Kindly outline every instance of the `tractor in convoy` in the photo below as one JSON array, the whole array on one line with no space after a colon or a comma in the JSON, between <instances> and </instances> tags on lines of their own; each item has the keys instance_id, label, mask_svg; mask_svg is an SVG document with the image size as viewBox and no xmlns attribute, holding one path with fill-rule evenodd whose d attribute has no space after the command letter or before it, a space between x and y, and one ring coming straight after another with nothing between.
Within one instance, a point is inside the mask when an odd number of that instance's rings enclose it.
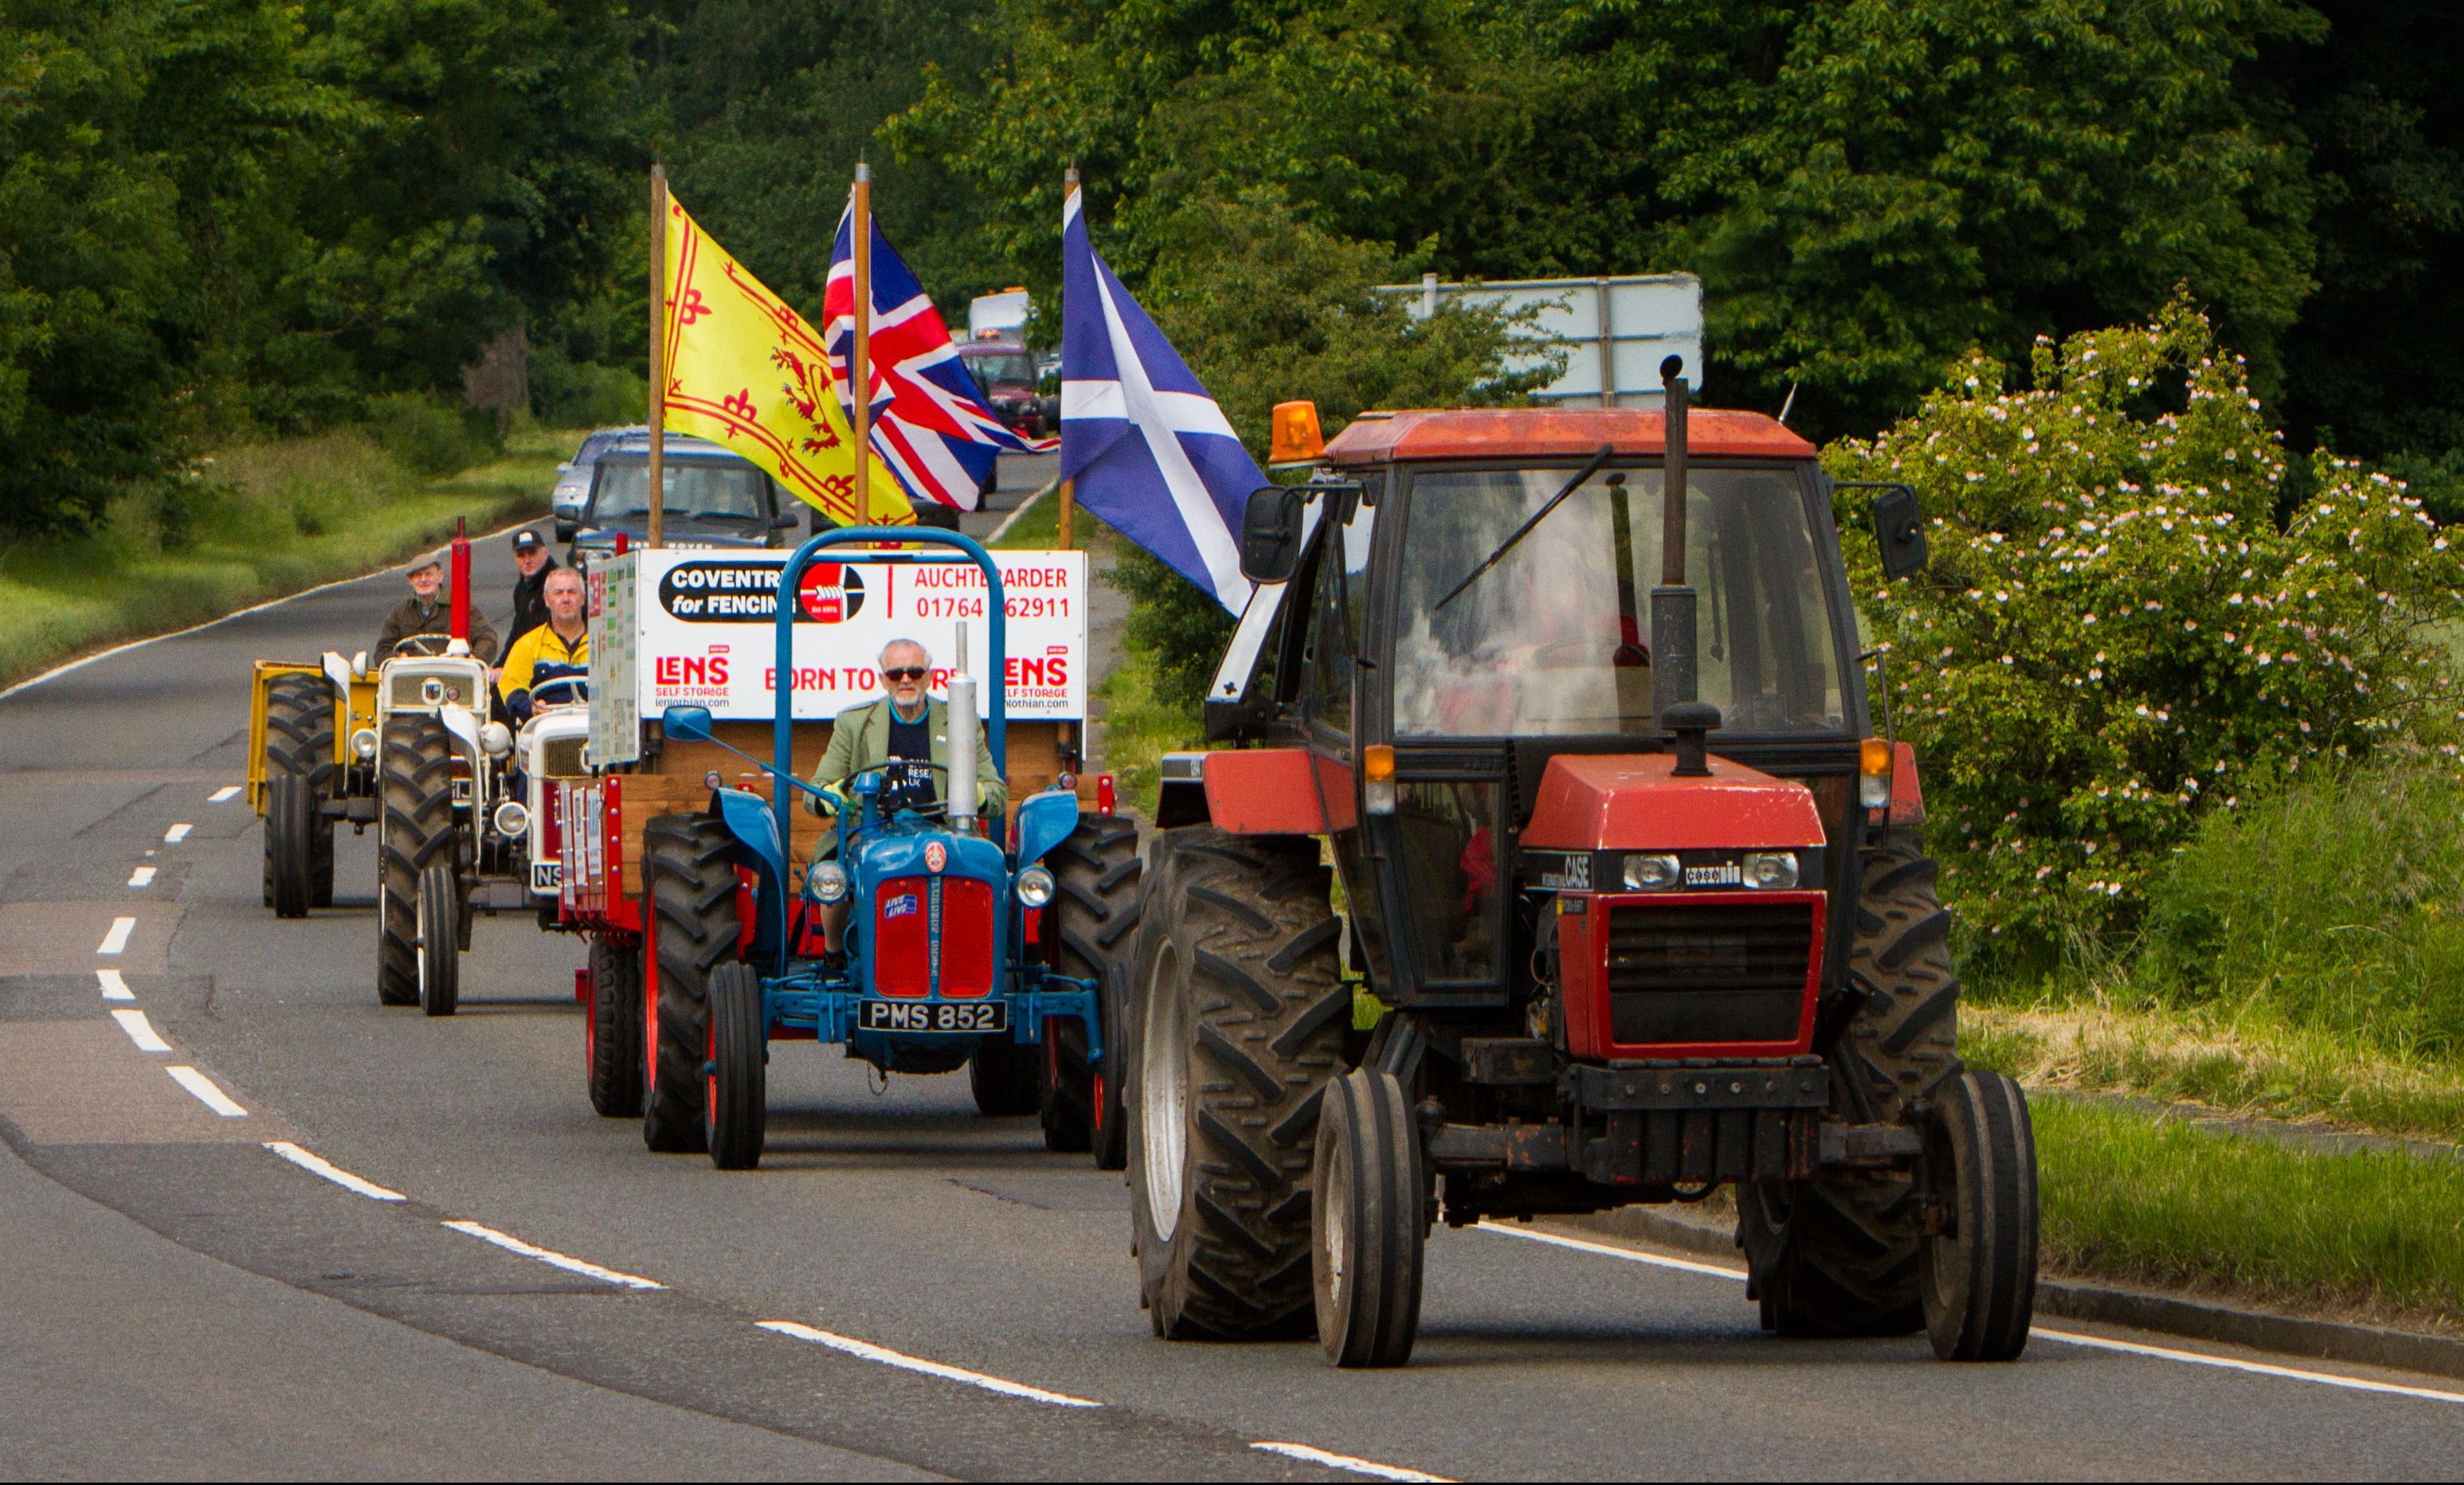
<instances>
[{"instance_id":1,"label":"tractor in convoy","mask_svg":"<svg viewBox=\"0 0 2464 1485\"><path fill-rule=\"evenodd\" d=\"M562 785L562 918L591 941L577 988L588 1006L585 1059L590 1101L603 1116L638 1117L653 1151L706 1151L720 1168L754 1167L766 1142L765 1071L772 1040L830 1042L885 1075L968 1072L975 1104L986 1116L1038 1115L1047 1148L1089 1151L1116 1170L1127 1153L1116 1078L1108 1077L1107 967L1134 926L1140 870L1134 823L1111 813L1109 778L1085 809L1075 735L1086 703L1084 554L986 551L965 537L924 529L861 527L821 533L789 555L638 549L602 561L590 572L592 778ZM883 767L862 771L826 792L836 811L829 851L817 853L825 821L802 805L839 708L877 695L873 658L889 639L915 639L936 654L950 699L949 760L929 807L918 808ZM966 673L966 626L989 629L989 758L974 755L976 682ZM1007 819L978 815L975 780L988 766L1024 799ZM823 920L845 913L844 943L829 947Z\"/></svg>"},{"instance_id":2,"label":"tractor in convoy","mask_svg":"<svg viewBox=\"0 0 2464 1485\"><path fill-rule=\"evenodd\" d=\"M2011 1359L2026 1342L2035 1283L2036 1201L2032 1127L2017 1085L1959 1062L1953 980L1912 751L1873 720L1828 478L1811 445L1762 414L1692 410L1673 364L1661 408L1368 412L1323 445L1308 404L1276 410L1277 462L1315 465L1309 483L1260 490L1246 505L1241 561L1257 587L1206 697L1209 739L1241 746L1168 757L1124 994L1130 1182L1142 1299L1165 1338L1316 1336L1336 1366L1406 1363L1419 1321L1423 1242L1438 1219L1451 1226L1700 1199L1730 1186L1761 1325L1783 1336L1927 1334L1944 1359ZM1912 491L1892 486L1871 499L1888 580L1922 569L1926 547Z\"/></svg>"}]
</instances>

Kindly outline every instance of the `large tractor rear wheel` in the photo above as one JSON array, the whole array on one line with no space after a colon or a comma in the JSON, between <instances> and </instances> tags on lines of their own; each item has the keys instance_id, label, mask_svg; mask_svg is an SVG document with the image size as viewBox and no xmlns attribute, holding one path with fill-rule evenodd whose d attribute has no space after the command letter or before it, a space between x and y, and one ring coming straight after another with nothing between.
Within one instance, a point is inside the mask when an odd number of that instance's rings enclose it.
<instances>
[{"instance_id":1,"label":"large tractor rear wheel","mask_svg":"<svg viewBox=\"0 0 2464 1485\"><path fill-rule=\"evenodd\" d=\"M407 1006L419 1004L418 902L420 875L432 862L456 867L459 845L451 795L452 759L451 740L440 720L431 715L408 714L390 718L385 724L380 756L379 942L378 996L383 1005Z\"/></svg>"},{"instance_id":2,"label":"large tractor rear wheel","mask_svg":"<svg viewBox=\"0 0 2464 1485\"><path fill-rule=\"evenodd\" d=\"M296 673L278 676L267 684L264 761L268 790L264 859L264 903L283 918L303 917L311 906L331 906L334 851L331 824L323 818L319 806L334 793L336 775L335 697L330 682L320 675ZM274 795L286 778L301 781L305 809L295 805L277 831Z\"/></svg>"},{"instance_id":3,"label":"large tractor rear wheel","mask_svg":"<svg viewBox=\"0 0 2464 1485\"><path fill-rule=\"evenodd\" d=\"M1338 1072L1352 998L1335 964L1338 921L1330 910L1330 875L1309 837L1241 837L1206 826L1165 831L1158 869L1147 874L1131 1017L1139 1038L1129 1077L1129 1175L1142 1297L1156 1333L1169 1339L1295 1340L1310 1333L1315 1320L1310 1256L1310 1173L1322 1089Z\"/></svg>"},{"instance_id":4,"label":"large tractor rear wheel","mask_svg":"<svg viewBox=\"0 0 2464 1485\"><path fill-rule=\"evenodd\" d=\"M1057 892L1046 920L1059 938L1059 973L1091 982L1096 987L1100 1017L1109 969L1139 920L1141 866L1135 822L1123 816L1089 815L1044 861L1056 878ZM1099 1168L1120 1169L1126 1155L1126 1134L1121 1122L1117 1057L1110 1054L1117 1031L1111 1024L1101 1027L1108 1054L1101 1067L1091 1058L1085 1026L1072 1018L1055 1018L1047 1030L1044 1073L1039 1084L1039 1113L1048 1150L1094 1151Z\"/></svg>"},{"instance_id":5,"label":"large tractor rear wheel","mask_svg":"<svg viewBox=\"0 0 2464 1485\"><path fill-rule=\"evenodd\" d=\"M734 840L720 821L706 814L668 814L651 819L644 831L643 884L650 931L646 971L644 1137L654 1151L685 1153L705 1150L710 988L718 966L737 959L740 935Z\"/></svg>"},{"instance_id":6,"label":"large tractor rear wheel","mask_svg":"<svg viewBox=\"0 0 2464 1485\"><path fill-rule=\"evenodd\" d=\"M604 936L593 936L588 952L589 1003L585 1035L586 1084L591 1104L600 1116L613 1118L640 1117L643 1099L643 1021L644 1000L642 955L638 946L616 944Z\"/></svg>"},{"instance_id":7,"label":"large tractor rear wheel","mask_svg":"<svg viewBox=\"0 0 2464 1485\"><path fill-rule=\"evenodd\" d=\"M1920 1255L1925 1222L1915 1179L1909 1172L1842 1170L1808 1182L1740 1186L1738 1243L1749 1258L1749 1297L1759 1300L1763 1328L1783 1335L1863 1336L1909 1334L1926 1324L1920 1295ZM1959 1068L1955 1047L1958 987L1947 946L1949 920L1936 891L1936 868L1912 829L1893 829L1867 856L1850 961L1850 986L1863 997L1833 1052L1833 1115L1857 1122L1909 1122Z\"/></svg>"}]
</instances>

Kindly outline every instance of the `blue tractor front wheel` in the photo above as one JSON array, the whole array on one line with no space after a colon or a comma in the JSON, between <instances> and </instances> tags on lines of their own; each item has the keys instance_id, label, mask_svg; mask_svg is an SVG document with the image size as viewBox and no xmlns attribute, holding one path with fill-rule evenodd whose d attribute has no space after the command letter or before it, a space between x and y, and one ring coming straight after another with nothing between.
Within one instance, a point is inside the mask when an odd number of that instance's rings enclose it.
<instances>
[{"instance_id":1,"label":"blue tractor front wheel","mask_svg":"<svg viewBox=\"0 0 2464 1485\"><path fill-rule=\"evenodd\" d=\"M756 1168L762 1153L766 1120L766 1029L761 982L752 965L739 962L721 964L710 979L706 1106L708 1149L715 1167L725 1170Z\"/></svg>"}]
</instances>

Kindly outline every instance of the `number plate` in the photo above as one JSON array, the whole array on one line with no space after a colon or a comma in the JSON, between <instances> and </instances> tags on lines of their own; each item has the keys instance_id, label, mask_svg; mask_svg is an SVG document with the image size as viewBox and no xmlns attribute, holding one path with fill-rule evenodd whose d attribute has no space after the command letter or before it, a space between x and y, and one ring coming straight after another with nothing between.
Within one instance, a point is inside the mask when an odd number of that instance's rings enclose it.
<instances>
[{"instance_id":1,"label":"number plate","mask_svg":"<svg viewBox=\"0 0 2464 1485\"><path fill-rule=\"evenodd\" d=\"M559 891L561 884L561 864L560 860L546 860L533 863L531 868L532 891L539 894L551 894Z\"/></svg>"},{"instance_id":2,"label":"number plate","mask_svg":"<svg viewBox=\"0 0 2464 1485\"><path fill-rule=\"evenodd\" d=\"M964 1002L868 999L859 1003L859 1030L881 1031L978 1033L1006 1031L1006 1002L999 999Z\"/></svg>"}]
</instances>

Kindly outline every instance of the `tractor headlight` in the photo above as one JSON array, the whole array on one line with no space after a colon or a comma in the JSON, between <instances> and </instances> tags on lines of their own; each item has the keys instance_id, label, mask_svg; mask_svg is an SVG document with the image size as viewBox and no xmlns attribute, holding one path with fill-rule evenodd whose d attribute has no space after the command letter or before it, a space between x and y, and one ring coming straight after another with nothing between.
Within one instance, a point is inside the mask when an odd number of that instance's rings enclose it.
<instances>
[{"instance_id":1,"label":"tractor headlight","mask_svg":"<svg viewBox=\"0 0 2464 1485\"><path fill-rule=\"evenodd\" d=\"M1742 875L1746 885L1751 888L1770 890L1784 890L1795 887L1799 882L1800 869L1797 855L1791 852L1757 852L1745 853L1742 862Z\"/></svg>"},{"instance_id":2,"label":"tractor headlight","mask_svg":"<svg viewBox=\"0 0 2464 1485\"><path fill-rule=\"evenodd\" d=\"M812 869L809 884L813 896L824 904L834 904L846 898L849 890L848 878L844 869L835 862L825 862Z\"/></svg>"},{"instance_id":3,"label":"tractor headlight","mask_svg":"<svg viewBox=\"0 0 2464 1485\"><path fill-rule=\"evenodd\" d=\"M351 735L350 743L354 754L363 761L373 761L377 754L379 742L378 734L374 728L360 728Z\"/></svg>"},{"instance_id":4,"label":"tractor headlight","mask_svg":"<svg viewBox=\"0 0 2464 1485\"><path fill-rule=\"evenodd\" d=\"M1056 886L1054 878L1049 871L1040 866L1029 866L1018 875L1015 885L1016 896L1023 905L1031 909L1040 909L1049 902L1054 895Z\"/></svg>"},{"instance_id":5,"label":"tractor headlight","mask_svg":"<svg viewBox=\"0 0 2464 1485\"><path fill-rule=\"evenodd\" d=\"M510 729L501 721L490 721L480 731L479 737L482 749L490 757L502 758L511 752L514 740Z\"/></svg>"},{"instance_id":6,"label":"tractor headlight","mask_svg":"<svg viewBox=\"0 0 2464 1485\"><path fill-rule=\"evenodd\" d=\"M1623 882L1629 890L1645 891L1666 890L1681 884L1683 875L1680 859L1674 853L1629 854L1623 858Z\"/></svg>"},{"instance_id":7,"label":"tractor headlight","mask_svg":"<svg viewBox=\"0 0 2464 1485\"><path fill-rule=\"evenodd\" d=\"M514 800L507 800L498 805L493 814L493 823L497 833L510 839L518 839L527 832L530 823L530 812L523 803Z\"/></svg>"}]
</instances>

